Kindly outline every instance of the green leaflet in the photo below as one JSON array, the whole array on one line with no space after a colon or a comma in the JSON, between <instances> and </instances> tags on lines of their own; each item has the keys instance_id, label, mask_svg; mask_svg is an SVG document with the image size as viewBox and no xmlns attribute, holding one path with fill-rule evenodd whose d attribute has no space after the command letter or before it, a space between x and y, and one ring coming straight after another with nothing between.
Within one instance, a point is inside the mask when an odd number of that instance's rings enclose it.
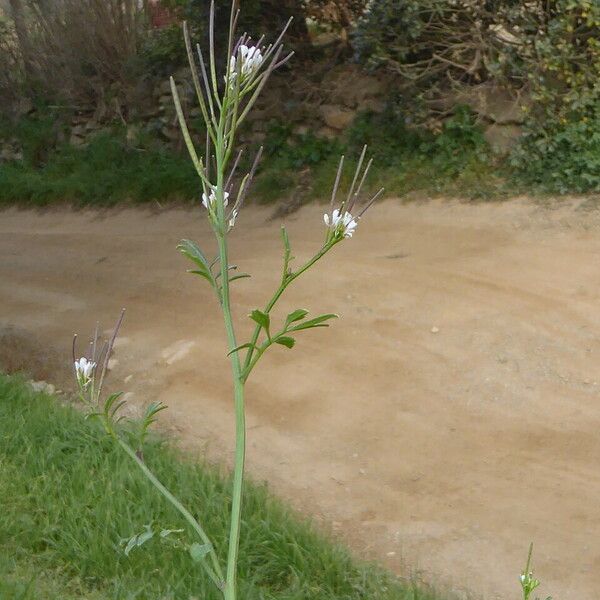
<instances>
[{"instance_id":1,"label":"green leaflet","mask_svg":"<svg viewBox=\"0 0 600 600\"><path fill-rule=\"evenodd\" d=\"M324 322L334 318L338 318L338 314L330 313L329 314L325 314L303 322L289 329L289 331L298 331L318 327L326 327L329 325Z\"/></svg>"},{"instance_id":2,"label":"green leaflet","mask_svg":"<svg viewBox=\"0 0 600 600\"><path fill-rule=\"evenodd\" d=\"M274 340L275 342L276 343L284 346L290 349L295 345L295 339L291 337L287 336L280 336Z\"/></svg>"}]
</instances>

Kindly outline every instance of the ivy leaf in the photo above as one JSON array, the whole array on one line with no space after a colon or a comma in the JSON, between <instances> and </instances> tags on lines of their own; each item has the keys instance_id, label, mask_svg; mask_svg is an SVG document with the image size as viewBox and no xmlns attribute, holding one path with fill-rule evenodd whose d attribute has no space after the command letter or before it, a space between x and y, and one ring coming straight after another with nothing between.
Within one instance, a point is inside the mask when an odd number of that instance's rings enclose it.
<instances>
[{"instance_id":1,"label":"ivy leaf","mask_svg":"<svg viewBox=\"0 0 600 600\"><path fill-rule=\"evenodd\" d=\"M298 321L302 319L307 315L309 311L305 309L297 309L292 312L288 314L285 322L286 324L286 329L289 324Z\"/></svg>"},{"instance_id":2,"label":"ivy leaf","mask_svg":"<svg viewBox=\"0 0 600 600\"><path fill-rule=\"evenodd\" d=\"M268 332L269 332L270 322L270 318L268 314L263 312L258 309L254 309L250 314L249 317Z\"/></svg>"},{"instance_id":3,"label":"ivy leaf","mask_svg":"<svg viewBox=\"0 0 600 600\"><path fill-rule=\"evenodd\" d=\"M287 336L281 336L276 339L275 340L276 343L284 346L290 349L295 345L295 339L291 337Z\"/></svg>"},{"instance_id":4,"label":"ivy leaf","mask_svg":"<svg viewBox=\"0 0 600 600\"><path fill-rule=\"evenodd\" d=\"M334 318L338 318L338 314L329 313L310 319L299 324L294 327L290 328L290 331L298 331L318 327L326 327L330 326L324 322Z\"/></svg>"},{"instance_id":5,"label":"ivy leaf","mask_svg":"<svg viewBox=\"0 0 600 600\"><path fill-rule=\"evenodd\" d=\"M212 546L209 544L205 544L193 543L189 548L189 552L192 558L195 562L199 562L212 550Z\"/></svg>"}]
</instances>

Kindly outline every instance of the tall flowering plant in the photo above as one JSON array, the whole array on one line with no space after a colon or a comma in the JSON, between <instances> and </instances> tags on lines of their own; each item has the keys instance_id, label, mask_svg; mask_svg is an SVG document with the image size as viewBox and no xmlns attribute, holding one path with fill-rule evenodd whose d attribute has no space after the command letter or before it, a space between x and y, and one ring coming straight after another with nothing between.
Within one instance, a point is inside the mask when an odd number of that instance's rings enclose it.
<instances>
[{"instance_id":1,"label":"tall flowering plant","mask_svg":"<svg viewBox=\"0 0 600 600\"><path fill-rule=\"evenodd\" d=\"M73 364L81 400L166 500L175 507L198 537L189 547L191 558L198 562L226 600L235 600L238 596L236 583L243 491L246 437L244 392L246 383L257 363L271 346L278 345L292 349L300 332L325 326L338 315L331 313L313 316L303 307L290 312L282 323L273 323L270 313L287 288L338 244L352 237L362 216L383 191L361 203L361 194L372 160L365 162L366 148L361 152L348 193L340 201L337 197L345 159L341 157L332 192L329 210L324 216L325 232L322 244L308 262L294 267L290 242L285 227L281 229L283 256L280 282L265 306L252 311L249 316L254 326L249 340L239 344L232 320L231 288L234 281L250 275L238 273L229 262L228 237L235 226L261 157L262 148L258 150L249 171L242 176L237 175L242 150L234 154L236 134L275 69L286 63L293 54L283 52L282 40L289 22L274 43L266 46L262 37L255 42L246 34L235 40L236 24L239 12L234 1L231 12L225 71L219 78L214 52L214 1L211 5L209 25L209 55L207 61L198 45L194 52L185 23L183 30L192 79L206 128L204 156L199 155L190 135L173 77L170 83L181 131L201 185L202 204L217 241L218 254L209 260L195 242L183 239L177 249L192 262L191 273L205 280L212 289L222 310L233 383L236 432L230 525L226 561L224 568L219 550L209 538L200 522L158 479L144 460L143 447L148 429L164 406L159 403L150 403L137 430L136 441L122 434L118 425L124 401L120 392L103 398L102 389L110 355L123 317L122 312L110 341L101 346L96 331L87 356L77 358L75 340L73 346ZM125 547L126 552L150 538L154 533L149 530L130 539ZM173 531L163 530L161 536L169 535Z\"/></svg>"}]
</instances>

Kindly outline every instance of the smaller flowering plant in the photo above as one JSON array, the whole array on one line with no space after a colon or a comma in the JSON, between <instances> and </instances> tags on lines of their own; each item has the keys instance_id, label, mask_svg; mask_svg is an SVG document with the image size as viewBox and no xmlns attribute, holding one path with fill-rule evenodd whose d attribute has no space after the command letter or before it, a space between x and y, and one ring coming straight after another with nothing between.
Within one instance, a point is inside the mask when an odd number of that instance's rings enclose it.
<instances>
[{"instance_id":1,"label":"smaller flowering plant","mask_svg":"<svg viewBox=\"0 0 600 600\"><path fill-rule=\"evenodd\" d=\"M531 564L533 548L533 544L530 544L527 561L525 568L521 573L520 580L523 596L523 600L531 600L531 595L540 584L540 580L534 577ZM546 600L552 600L552 597L547 597Z\"/></svg>"},{"instance_id":2,"label":"smaller flowering plant","mask_svg":"<svg viewBox=\"0 0 600 600\"><path fill-rule=\"evenodd\" d=\"M94 374L94 371L96 367L96 363L90 360L89 361L86 357L82 357L74 361L74 367L77 381L78 381L80 386L85 387L91 382Z\"/></svg>"}]
</instances>

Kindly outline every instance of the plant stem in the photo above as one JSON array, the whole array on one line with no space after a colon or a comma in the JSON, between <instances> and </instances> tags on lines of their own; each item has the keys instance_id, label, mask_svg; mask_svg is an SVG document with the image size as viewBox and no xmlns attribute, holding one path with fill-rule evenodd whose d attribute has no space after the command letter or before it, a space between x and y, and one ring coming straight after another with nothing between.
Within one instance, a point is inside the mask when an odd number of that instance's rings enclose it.
<instances>
[{"instance_id":1,"label":"plant stem","mask_svg":"<svg viewBox=\"0 0 600 600\"><path fill-rule=\"evenodd\" d=\"M158 490L181 514L196 532L199 536L203 543L209 545L211 549L210 554L214 566L214 570L204 561L201 563L212 580L218 588L222 590L224 586L224 580L222 572L212 544L209 538L195 518L183 505L158 479L146 465L132 448L110 429L110 431L124 451L130 456L150 481Z\"/></svg>"},{"instance_id":2,"label":"plant stem","mask_svg":"<svg viewBox=\"0 0 600 600\"><path fill-rule=\"evenodd\" d=\"M326 243L315 256L314 256L297 271L290 274L286 273L286 268L289 261L289 256L286 249L286 255L284 259L284 270L282 276L282 281L270 300L265 307L263 312L267 314L270 312L285 290L292 282L312 266L330 250L334 244L330 243ZM246 379L251 369L257 361L252 361L253 355L253 347L250 347L246 355L243 372ZM261 330L261 326L257 325L254 330L250 343L255 347Z\"/></svg>"},{"instance_id":3,"label":"plant stem","mask_svg":"<svg viewBox=\"0 0 600 600\"><path fill-rule=\"evenodd\" d=\"M224 595L226 600L235 600L237 596L237 584L236 580L240 533L245 456L246 431L245 425L244 386L241 376L241 367L238 352L233 352L230 357L231 361L234 387L236 439L234 473L233 478L232 501L226 579ZM219 235L218 239L220 258L222 294L222 307L229 348L232 351L237 345L232 319L229 291L227 243L225 235Z\"/></svg>"}]
</instances>

